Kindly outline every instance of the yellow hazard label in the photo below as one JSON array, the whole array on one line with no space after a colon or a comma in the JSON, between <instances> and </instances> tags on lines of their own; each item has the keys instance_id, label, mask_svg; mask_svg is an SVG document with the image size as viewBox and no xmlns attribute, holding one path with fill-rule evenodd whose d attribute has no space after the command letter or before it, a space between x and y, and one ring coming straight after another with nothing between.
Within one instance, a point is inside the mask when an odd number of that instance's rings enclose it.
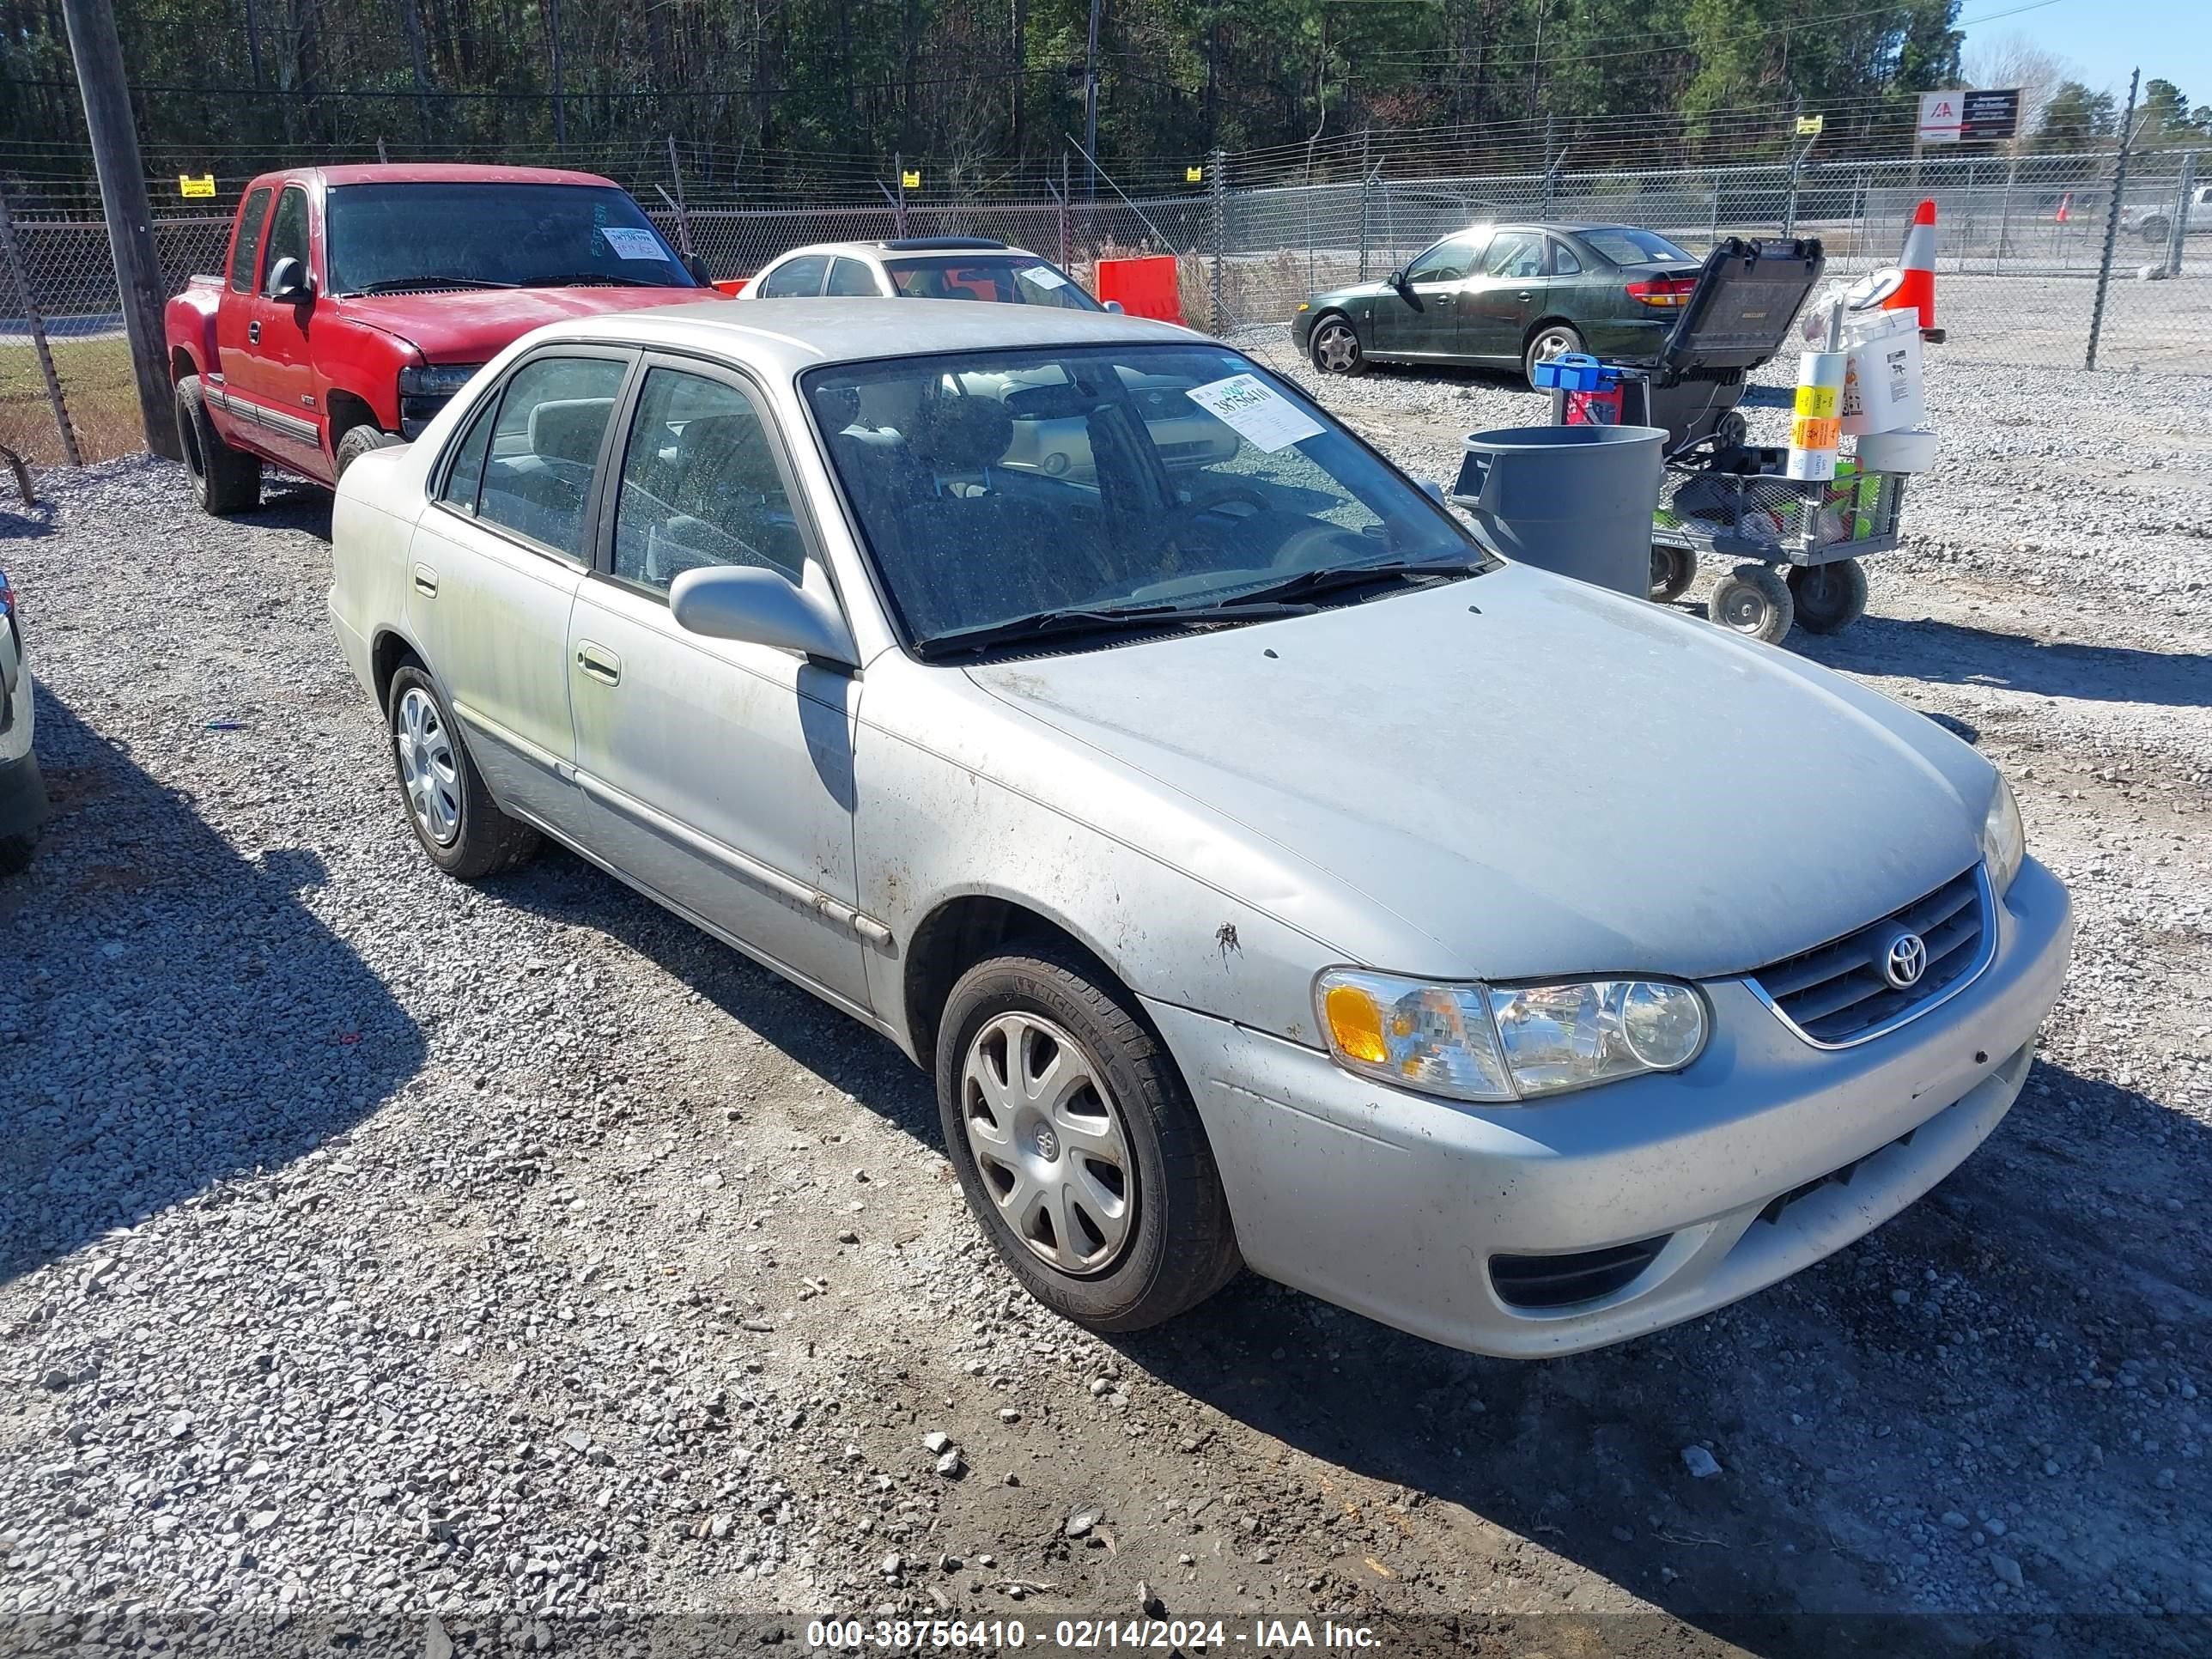
<instances>
[{"instance_id":1,"label":"yellow hazard label","mask_svg":"<svg viewBox=\"0 0 2212 1659\"><path fill-rule=\"evenodd\" d=\"M1203 170L1202 167L1188 166L1185 171L1186 183L1197 184L1203 181Z\"/></svg>"},{"instance_id":2,"label":"yellow hazard label","mask_svg":"<svg viewBox=\"0 0 2212 1659\"><path fill-rule=\"evenodd\" d=\"M210 173L198 176L179 175L179 187L180 196L186 198L213 198L216 194L216 177Z\"/></svg>"},{"instance_id":3,"label":"yellow hazard label","mask_svg":"<svg viewBox=\"0 0 2212 1659\"><path fill-rule=\"evenodd\" d=\"M1797 135L1802 137L1816 137L1820 135L1824 129L1824 115L1816 114L1810 116L1801 116L1796 118L1796 130Z\"/></svg>"},{"instance_id":4,"label":"yellow hazard label","mask_svg":"<svg viewBox=\"0 0 2212 1659\"><path fill-rule=\"evenodd\" d=\"M902 187L908 190L915 190L921 187L921 173L917 170L906 170L902 173Z\"/></svg>"},{"instance_id":5,"label":"yellow hazard label","mask_svg":"<svg viewBox=\"0 0 2212 1659\"><path fill-rule=\"evenodd\" d=\"M1841 419L1832 416L1810 416L1801 414L1793 421L1791 442L1794 448L1814 451L1833 450L1838 447L1841 433ZM1832 408L1832 389L1827 392Z\"/></svg>"},{"instance_id":6,"label":"yellow hazard label","mask_svg":"<svg viewBox=\"0 0 2212 1659\"><path fill-rule=\"evenodd\" d=\"M1801 385L1796 387L1794 411L1799 417L1826 417L1835 416L1838 412L1840 387Z\"/></svg>"}]
</instances>

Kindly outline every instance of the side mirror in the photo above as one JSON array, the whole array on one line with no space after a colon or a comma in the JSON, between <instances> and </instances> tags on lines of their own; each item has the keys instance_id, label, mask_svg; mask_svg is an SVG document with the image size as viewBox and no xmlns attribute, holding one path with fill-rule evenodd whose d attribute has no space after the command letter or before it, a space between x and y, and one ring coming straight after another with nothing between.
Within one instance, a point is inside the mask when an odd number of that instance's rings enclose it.
<instances>
[{"instance_id":1,"label":"side mirror","mask_svg":"<svg viewBox=\"0 0 2212 1659\"><path fill-rule=\"evenodd\" d=\"M301 304L311 300L313 292L307 273L299 260L289 256L278 259L271 268L268 278L266 297L277 303Z\"/></svg>"},{"instance_id":2,"label":"side mirror","mask_svg":"<svg viewBox=\"0 0 2212 1659\"><path fill-rule=\"evenodd\" d=\"M1114 314L1125 314L1125 307L1121 301L1109 299L1103 302L1104 310Z\"/></svg>"},{"instance_id":3,"label":"side mirror","mask_svg":"<svg viewBox=\"0 0 2212 1659\"><path fill-rule=\"evenodd\" d=\"M1404 269L1393 269L1387 276L1385 280L1389 286L1402 294L1406 293L1410 286Z\"/></svg>"},{"instance_id":4,"label":"side mirror","mask_svg":"<svg viewBox=\"0 0 2212 1659\"><path fill-rule=\"evenodd\" d=\"M704 263L696 253L682 255L682 264L685 270L700 287L712 287L713 283Z\"/></svg>"},{"instance_id":5,"label":"side mirror","mask_svg":"<svg viewBox=\"0 0 2212 1659\"><path fill-rule=\"evenodd\" d=\"M677 577L670 592L671 613L678 626L702 636L763 645L847 667L856 666L856 651L842 617L827 599L805 591L774 570L748 566L720 566L686 571Z\"/></svg>"},{"instance_id":6,"label":"side mirror","mask_svg":"<svg viewBox=\"0 0 2212 1659\"><path fill-rule=\"evenodd\" d=\"M1422 481L1419 486L1423 493L1441 507L1448 505L1446 493L1442 484L1435 480Z\"/></svg>"}]
</instances>

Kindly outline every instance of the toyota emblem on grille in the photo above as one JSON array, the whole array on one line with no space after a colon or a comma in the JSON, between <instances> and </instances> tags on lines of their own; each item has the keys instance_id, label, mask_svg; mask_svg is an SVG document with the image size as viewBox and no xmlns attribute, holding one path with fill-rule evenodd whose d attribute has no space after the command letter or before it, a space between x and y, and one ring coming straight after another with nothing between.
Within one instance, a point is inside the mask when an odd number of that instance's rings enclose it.
<instances>
[{"instance_id":1,"label":"toyota emblem on grille","mask_svg":"<svg viewBox=\"0 0 2212 1659\"><path fill-rule=\"evenodd\" d=\"M1924 940L1917 933L1901 933L1890 941L1881 963L1882 973L1892 988L1900 990L1908 989L1918 982L1924 974L1927 964L1927 949Z\"/></svg>"}]
</instances>

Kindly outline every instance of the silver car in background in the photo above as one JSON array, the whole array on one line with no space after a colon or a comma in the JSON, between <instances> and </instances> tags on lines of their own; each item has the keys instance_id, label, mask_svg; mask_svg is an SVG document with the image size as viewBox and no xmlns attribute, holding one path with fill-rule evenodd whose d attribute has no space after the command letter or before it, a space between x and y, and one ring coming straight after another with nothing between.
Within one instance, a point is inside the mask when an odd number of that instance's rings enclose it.
<instances>
[{"instance_id":1,"label":"silver car in background","mask_svg":"<svg viewBox=\"0 0 2212 1659\"><path fill-rule=\"evenodd\" d=\"M1966 744L1856 684L1698 621L1490 556L1452 514L1286 382L1229 348L1161 324L1040 307L855 300L635 313L541 329L502 354L411 446L362 458L338 489L331 608L346 658L386 720L409 821L432 862L471 880L513 866L547 835L889 1037L934 1075L948 1155L992 1243L1036 1296L1095 1330L1132 1330L1186 1311L1247 1267L1392 1324L1468 1350L1535 1357L1609 1343L1710 1310L1817 1261L1911 1202L1988 1137L2020 1092L2070 948L2068 895L2032 858L2005 781ZM1019 463L1079 427L1090 459L1080 474ZM1164 452L1197 428L1211 447L1196 465Z\"/></svg>"}]
</instances>

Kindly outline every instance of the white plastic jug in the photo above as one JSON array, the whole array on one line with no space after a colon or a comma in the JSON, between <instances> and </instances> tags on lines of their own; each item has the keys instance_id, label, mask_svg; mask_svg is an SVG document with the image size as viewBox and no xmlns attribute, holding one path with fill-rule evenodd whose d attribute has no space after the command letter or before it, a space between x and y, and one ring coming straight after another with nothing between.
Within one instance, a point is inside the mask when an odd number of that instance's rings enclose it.
<instances>
[{"instance_id":1,"label":"white plastic jug","mask_svg":"<svg viewBox=\"0 0 2212 1659\"><path fill-rule=\"evenodd\" d=\"M1848 357L1841 406L1843 432L1855 436L1914 428L1926 423L1921 337L1916 312L1901 310L1850 315L1845 325L1844 347Z\"/></svg>"}]
</instances>

